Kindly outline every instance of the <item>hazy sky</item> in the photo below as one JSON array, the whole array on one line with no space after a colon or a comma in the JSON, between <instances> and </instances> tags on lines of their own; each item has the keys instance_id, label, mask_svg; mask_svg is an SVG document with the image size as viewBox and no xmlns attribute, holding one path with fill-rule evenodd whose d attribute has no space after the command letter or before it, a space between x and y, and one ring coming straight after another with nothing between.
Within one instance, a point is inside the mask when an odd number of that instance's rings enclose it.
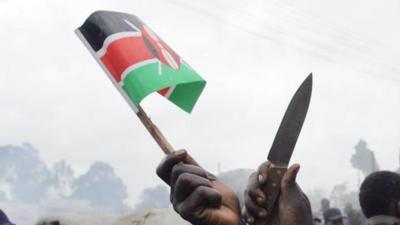
<instances>
[{"instance_id":1,"label":"hazy sky","mask_svg":"<svg viewBox=\"0 0 400 225\"><path fill-rule=\"evenodd\" d=\"M299 182L306 190L318 187L329 189L334 184L346 181L355 189L358 173L351 167L349 160L354 151L353 147L362 136L373 150L382 169L397 169L400 141L400 44L400 2L396 0L377 1L371 0L342 0L332 1L308 0L203 0L199 1L179 0L116 0L112 1L7 0L0 0L0 140L0 145L30 142L35 146L49 166L56 161L66 159L79 171L85 171L94 160L109 162L126 183L130 194L129 205L134 205L141 189L161 182L153 172L163 155L135 115L73 32L95 10L115 10L136 14L146 23L207 80L208 84L192 114L187 114L156 94L146 99L142 105L177 149L185 148L206 168L215 172L220 161L223 171L241 167L256 168L265 158L289 100L301 82L310 72L314 72L314 88L309 113L292 159L302 164Z\"/></svg>"}]
</instances>

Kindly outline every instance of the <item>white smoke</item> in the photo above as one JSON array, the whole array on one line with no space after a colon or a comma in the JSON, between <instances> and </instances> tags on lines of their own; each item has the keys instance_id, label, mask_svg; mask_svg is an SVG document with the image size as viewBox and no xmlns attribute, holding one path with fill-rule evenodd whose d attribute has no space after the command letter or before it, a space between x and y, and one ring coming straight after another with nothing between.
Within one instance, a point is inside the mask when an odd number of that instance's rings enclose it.
<instances>
[{"instance_id":1,"label":"white smoke","mask_svg":"<svg viewBox=\"0 0 400 225\"><path fill-rule=\"evenodd\" d=\"M144 189L141 194L140 197L139 203L136 204L135 209L136 211L141 209L158 208L168 208L169 204L170 204L169 195L169 188L168 188L164 185L158 185L153 188L149 187Z\"/></svg>"},{"instance_id":2,"label":"white smoke","mask_svg":"<svg viewBox=\"0 0 400 225\"><path fill-rule=\"evenodd\" d=\"M124 202L128 196L125 185L121 179L116 175L113 168L108 164L104 162L94 162L90 167L88 171L77 177L72 166L67 161L63 160L55 163L52 167L48 167L39 156L39 151L35 149L32 145L26 143L20 146L6 145L8 146L0 146L0 199L1 207L14 223L21 225L33 223L41 218L48 216L61 216L67 214L84 215L91 214L112 215L125 212L129 209Z\"/></svg>"}]
</instances>

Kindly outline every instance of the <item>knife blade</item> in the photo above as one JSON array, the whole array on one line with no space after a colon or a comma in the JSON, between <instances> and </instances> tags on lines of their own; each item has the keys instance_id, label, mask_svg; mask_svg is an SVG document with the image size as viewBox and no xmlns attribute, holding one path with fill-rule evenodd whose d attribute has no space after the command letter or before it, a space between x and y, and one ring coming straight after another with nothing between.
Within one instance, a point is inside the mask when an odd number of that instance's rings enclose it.
<instances>
[{"instance_id":1,"label":"knife blade","mask_svg":"<svg viewBox=\"0 0 400 225\"><path fill-rule=\"evenodd\" d=\"M292 98L288 106L269 152L268 159L271 162L276 165L283 166L288 165L290 159L296 144L299 135L303 125L308 109L311 97L312 89L312 74L310 74L304 81L298 89Z\"/></svg>"},{"instance_id":2,"label":"knife blade","mask_svg":"<svg viewBox=\"0 0 400 225\"><path fill-rule=\"evenodd\" d=\"M287 167L291 157L304 122L310 102L312 90L312 72L302 83L292 98L287 108L268 155L268 160L271 164L268 172L267 183L262 188L267 197L266 205L265 206L269 214L273 213L275 203L279 196L280 190L280 186L283 176L287 170ZM267 224L268 221L257 221L256 225Z\"/></svg>"}]
</instances>

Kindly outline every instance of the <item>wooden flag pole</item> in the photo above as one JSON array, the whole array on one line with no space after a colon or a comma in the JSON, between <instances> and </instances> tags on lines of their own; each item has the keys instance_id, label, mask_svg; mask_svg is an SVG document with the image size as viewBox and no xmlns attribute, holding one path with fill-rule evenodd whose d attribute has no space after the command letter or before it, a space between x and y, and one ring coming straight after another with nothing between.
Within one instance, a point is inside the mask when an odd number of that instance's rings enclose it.
<instances>
[{"instance_id":1,"label":"wooden flag pole","mask_svg":"<svg viewBox=\"0 0 400 225\"><path fill-rule=\"evenodd\" d=\"M158 144L165 154L170 154L174 152L174 148L172 146L158 128L151 120L144 111L140 105L138 109L137 115L154 139Z\"/></svg>"},{"instance_id":2,"label":"wooden flag pole","mask_svg":"<svg viewBox=\"0 0 400 225\"><path fill-rule=\"evenodd\" d=\"M141 106L139 106L138 109L137 115L146 128L165 154L170 154L174 152L175 150L162 133L158 128L151 120L147 115ZM198 167L198 164L189 154L188 156L184 162L188 164L197 165Z\"/></svg>"}]
</instances>

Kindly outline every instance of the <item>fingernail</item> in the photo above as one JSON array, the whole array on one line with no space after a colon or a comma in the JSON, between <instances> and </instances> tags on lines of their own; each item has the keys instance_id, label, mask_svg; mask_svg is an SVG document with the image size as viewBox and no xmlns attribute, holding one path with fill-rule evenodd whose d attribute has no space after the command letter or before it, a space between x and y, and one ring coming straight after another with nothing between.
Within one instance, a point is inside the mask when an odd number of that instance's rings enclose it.
<instances>
[{"instance_id":1,"label":"fingernail","mask_svg":"<svg viewBox=\"0 0 400 225\"><path fill-rule=\"evenodd\" d=\"M257 199L256 200L258 204L262 204L264 201L265 200L261 197L257 197Z\"/></svg>"},{"instance_id":2,"label":"fingernail","mask_svg":"<svg viewBox=\"0 0 400 225\"><path fill-rule=\"evenodd\" d=\"M259 173L258 179L259 183L263 183L264 177L260 174Z\"/></svg>"},{"instance_id":3,"label":"fingernail","mask_svg":"<svg viewBox=\"0 0 400 225\"><path fill-rule=\"evenodd\" d=\"M254 221L254 219L250 217L247 218L247 223L252 224Z\"/></svg>"},{"instance_id":4,"label":"fingernail","mask_svg":"<svg viewBox=\"0 0 400 225\"><path fill-rule=\"evenodd\" d=\"M260 211L258 214L259 217L265 217L267 213L265 212L267 211Z\"/></svg>"},{"instance_id":5,"label":"fingernail","mask_svg":"<svg viewBox=\"0 0 400 225\"><path fill-rule=\"evenodd\" d=\"M184 150L176 150L178 151L174 151L173 154L177 156L180 156L186 153L186 151Z\"/></svg>"}]
</instances>

